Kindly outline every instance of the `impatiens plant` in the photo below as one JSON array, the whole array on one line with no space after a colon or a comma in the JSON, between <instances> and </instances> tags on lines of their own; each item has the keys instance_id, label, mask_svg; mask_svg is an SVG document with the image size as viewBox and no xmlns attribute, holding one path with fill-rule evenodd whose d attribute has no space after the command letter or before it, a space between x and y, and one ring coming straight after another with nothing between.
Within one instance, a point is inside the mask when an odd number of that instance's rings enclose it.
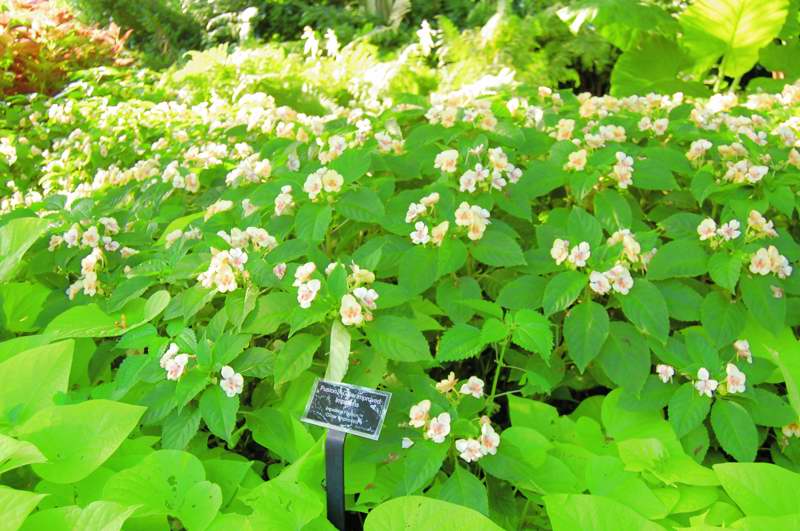
<instances>
[{"instance_id":1,"label":"impatiens plant","mask_svg":"<svg viewBox=\"0 0 800 531\"><path fill-rule=\"evenodd\" d=\"M213 83L145 72L70 85L59 98L36 97L0 103L0 171L5 173L0 222L0 374L8 375L0 391L0 519L8 529L331 529L325 517L324 430L299 421L317 378L391 390L392 397L379 441L348 437L344 484L349 522L369 530L440 527L464 530L553 528L557 529L794 528L800 515L800 392L798 196L800 189L800 85L788 85L778 94L690 96L645 94L620 98L520 86L511 93L474 85L429 99L395 93L393 100L332 101L322 90L313 105L293 108L297 95L265 93L262 73L236 53L204 71ZM307 50L307 70L318 68L319 49Z\"/></svg>"}]
</instances>

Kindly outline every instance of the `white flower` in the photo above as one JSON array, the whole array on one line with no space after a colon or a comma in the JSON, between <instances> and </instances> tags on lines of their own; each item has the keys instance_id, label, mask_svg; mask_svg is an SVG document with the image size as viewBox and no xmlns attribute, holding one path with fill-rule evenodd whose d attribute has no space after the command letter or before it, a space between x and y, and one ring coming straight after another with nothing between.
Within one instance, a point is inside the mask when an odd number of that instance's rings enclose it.
<instances>
[{"instance_id":1,"label":"white flower","mask_svg":"<svg viewBox=\"0 0 800 531\"><path fill-rule=\"evenodd\" d=\"M77 227L74 226L64 233L63 240L69 248L76 246L78 242L79 234Z\"/></svg>"},{"instance_id":2,"label":"white flower","mask_svg":"<svg viewBox=\"0 0 800 531\"><path fill-rule=\"evenodd\" d=\"M458 151L452 149L441 152L437 155L434 162L434 167L448 173L452 173L456 170L458 155Z\"/></svg>"},{"instance_id":3,"label":"white flower","mask_svg":"<svg viewBox=\"0 0 800 531\"><path fill-rule=\"evenodd\" d=\"M185 371L185 369L189 359L187 354L178 354L167 361L165 368L167 373L167 379L175 381L179 379Z\"/></svg>"},{"instance_id":4,"label":"white flower","mask_svg":"<svg viewBox=\"0 0 800 531\"><path fill-rule=\"evenodd\" d=\"M587 161L587 151L584 149L580 149L580 150L573 152L568 155L568 161L563 168L566 170L573 170L580 171L584 169L586 165Z\"/></svg>"},{"instance_id":5,"label":"white flower","mask_svg":"<svg viewBox=\"0 0 800 531\"><path fill-rule=\"evenodd\" d=\"M86 245L92 247L97 247L100 240L100 237L96 226L92 226L84 232L82 236L81 244Z\"/></svg>"},{"instance_id":6,"label":"white flower","mask_svg":"<svg viewBox=\"0 0 800 531\"><path fill-rule=\"evenodd\" d=\"M459 179L459 191L473 193L477 190L476 189L477 180L475 171L470 169L465 172Z\"/></svg>"},{"instance_id":7,"label":"white flower","mask_svg":"<svg viewBox=\"0 0 800 531\"><path fill-rule=\"evenodd\" d=\"M445 236L449 228L449 221L444 221L434 227L431 231L431 242L437 246L441 246Z\"/></svg>"},{"instance_id":8,"label":"white flower","mask_svg":"<svg viewBox=\"0 0 800 531\"><path fill-rule=\"evenodd\" d=\"M555 261L558 266L565 261L569 256L569 241L560 239L555 239L551 248L550 255Z\"/></svg>"},{"instance_id":9,"label":"white flower","mask_svg":"<svg viewBox=\"0 0 800 531\"><path fill-rule=\"evenodd\" d=\"M364 320L364 316L362 313L362 308L357 299L352 294L346 294L341 298L340 313L342 323L346 326L358 326L362 324Z\"/></svg>"},{"instance_id":10,"label":"white flower","mask_svg":"<svg viewBox=\"0 0 800 531\"><path fill-rule=\"evenodd\" d=\"M796 422L793 422L781 428L783 435L787 437L800 437L800 423Z\"/></svg>"},{"instance_id":11,"label":"white flower","mask_svg":"<svg viewBox=\"0 0 800 531\"><path fill-rule=\"evenodd\" d=\"M697 232L701 241L704 241L714 237L716 233L717 229L716 224L714 220L710 218L706 218L699 224L697 228Z\"/></svg>"},{"instance_id":12,"label":"white flower","mask_svg":"<svg viewBox=\"0 0 800 531\"><path fill-rule=\"evenodd\" d=\"M726 366L726 375L727 388L729 393L741 393L745 391L746 375L739 370L737 366L729 362Z\"/></svg>"},{"instance_id":13,"label":"white flower","mask_svg":"<svg viewBox=\"0 0 800 531\"><path fill-rule=\"evenodd\" d=\"M313 262L308 262L300 266L299 266L295 272L295 280L292 285L298 287L309 280L311 276L316 270L316 264Z\"/></svg>"},{"instance_id":14,"label":"white flower","mask_svg":"<svg viewBox=\"0 0 800 531\"><path fill-rule=\"evenodd\" d=\"M590 246L588 242L584 241L577 245L573 247L569 255L569 262L573 264L577 267L582 267L586 265L586 261L590 258L591 254L590 250Z\"/></svg>"},{"instance_id":15,"label":"white flower","mask_svg":"<svg viewBox=\"0 0 800 531\"><path fill-rule=\"evenodd\" d=\"M413 222L417 219L416 218L426 213L426 207L421 203L415 203L411 202L406 214L405 220L407 224Z\"/></svg>"},{"instance_id":16,"label":"white flower","mask_svg":"<svg viewBox=\"0 0 800 531\"><path fill-rule=\"evenodd\" d=\"M428 417L431 406L431 401L426 399L411 407L409 414L409 423L412 427L419 428L424 427L428 419Z\"/></svg>"},{"instance_id":17,"label":"white flower","mask_svg":"<svg viewBox=\"0 0 800 531\"><path fill-rule=\"evenodd\" d=\"M444 412L431 420L425 436L436 443L442 443L450 432L450 417L449 413Z\"/></svg>"},{"instance_id":18,"label":"white flower","mask_svg":"<svg viewBox=\"0 0 800 531\"><path fill-rule=\"evenodd\" d=\"M612 285L613 290L618 293L625 295L627 294L633 286L633 279L628 269L619 264L612 268L612 269L605 273Z\"/></svg>"},{"instance_id":19,"label":"white flower","mask_svg":"<svg viewBox=\"0 0 800 531\"><path fill-rule=\"evenodd\" d=\"M241 393L243 388L243 376L239 373L235 372L231 367L226 365L221 370L221 378L220 385L227 397L231 398Z\"/></svg>"},{"instance_id":20,"label":"white flower","mask_svg":"<svg viewBox=\"0 0 800 531\"><path fill-rule=\"evenodd\" d=\"M455 373L451 371L446 379L440 380L435 386L437 391L443 394L447 393L453 390L458 381L455 377Z\"/></svg>"},{"instance_id":21,"label":"white flower","mask_svg":"<svg viewBox=\"0 0 800 531\"><path fill-rule=\"evenodd\" d=\"M481 434L480 439L481 453L484 455L488 454L495 455L500 443L500 437L489 423L483 423L481 427Z\"/></svg>"},{"instance_id":22,"label":"white flower","mask_svg":"<svg viewBox=\"0 0 800 531\"><path fill-rule=\"evenodd\" d=\"M235 267L240 270L244 270L244 265L247 261L248 257L247 253L243 251L239 248L234 248L229 251L229 262Z\"/></svg>"},{"instance_id":23,"label":"white flower","mask_svg":"<svg viewBox=\"0 0 800 531\"><path fill-rule=\"evenodd\" d=\"M274 210L276 216L281 216L289 213L294 206L294 203L292 195L292 188L290 185L286 185L281 188L281 192L276 197L274 201Z\"/></svg>"},{"instance_id":24,"label":"white flower","mask_svg":"<svg viewBox=\"0 0 800 531\"><path fill-rule=\"evenodd\" d=\"M718 386L718 381L711 379L708 370L705 368L699 368L697 375L698 380L694 384L694 386L701 396L704 395L711 397Z\"/></svg>"},{"instance_id":25,"label":"white flower","mask_svg":"<svg viewBox=\"0 0 800 531\"><path fill-rule=\"evenodd\" d=\"M161 356L160 361L160 365L162 369L166 369L168 362L178 354L179 348L177 344L173 342L169 346L165 353Z\"/></svg>"},{"instance_id":26,"label":"white flower","mask_svg":"<svg viewBox=\"0 0 800 531\"><path fill-rule=\"evenodd\" d=\"M273 273L279 280L283 279L287 269L287 264L283 262L276 264L273 268Z\"/></svg>"},{"instance_id":27,"label":"white flower","mask_svg":"<svg viewBox=\"0 0 800 531\"><path fill-rule=\"evenodd\" d=\"M310 307L317 294L321 287L321 282L317 279L312 279L305 283L299 284L298 289L297 300L301 308L306 309Z\"/></svg>"},{"instance_id":28,"label":"white flower","mask_svg":"<svg viewBox=\"0 0 800 531\"><path fill-rule=\"evenodd\" d=\"M767 248L760 248L751 258L749 269L753 274L766 275L771 272L771 263Z\"/></svg>"},{"instance_id":29,"label":"white flower","mask_svg":"<svg viewBox=\"0 0 800 531\"><path fill-rule=\"evenodd\" d=\"M661 136L665 133L667 129L670 121L666 118L662 118L654 121L653 124L653 131L657 136Z\"/></svg>"},{"instance_id":30,"label":"white flower","mask_svg":"<svg viewBox=\"0 0 800 531\"><path fill-rule=\"evenodd\" d=\"M752 354L750 348L749 341L742 339L735 341L733 345L736 352L737 358L746 360L748 363L752 364Z\"/></svg>"},{"instance_id":31,"label":"white flower","mask_svg":"<svg viewBox=\"0 0 800 531\"><path fill-rule=\"evenodd\" d=\"M409 234L413 243L419 245L424 245L430 241L430 236L428 227L423 221L418 221L415 225L415 231Z\"/></svg>"},{"instance_id":32,"label":"white flower","mask_svg":"<svg viewBox=\"0 0 800 531\"><path fill-rule=\"evenodd\" d=\"M675 369L672 366L664 364L658 364L656 367L656 372L663 383L667 383L671 381L675 373Z\"/></svg>"},{"instance_id":33,"label":"white flower","mask_svg":"<svg viewBox=\"0 0 800 531\"><path fill-rule=\"evenodd\" d=\"M326 192L331 193L335 193L340 191L342 187L344 181L343 176L334 170L329 169L326 170L321 179L323 188Z\"/></svg>"},{"instance_id":34,"label":"white flower","mask_svg":"<svg viewBox=\"0 0 800 531\"><path fill-rule=\"evenodd\" d=\"M608 293L611 289L611 284L607 276L603 273L597 271L593 271L589 277L590 288L597 294L604 295Z\"/></svg>"},{"instance_id":35,"label":"white flower","mask_svg":"<svg viewBox=\"0 0 800 531\"><path fill-rule=\"evenodd\" d=\"M322 180L320 173L317 171L307 176L307 178L303 186L303 190L308 194L310 199L314 201L321 192L323 187Z\"/></svg>"},{"instance_id":36,"label":"white flower","mask_svg":"<svg viewBox=\"0 0 800 531\"><path fill-rule=\"evenodd\" d=\"M484 455L482 451L481 444L478 440L472 439L458 439L455 443L456 450L459 452L459 456L466 462L474 462L480 459Z\"/></svg>"},{"instance_id":37,"label":"white flower","mask_svg":"<svg viewBox=\"0 0 800 531\"><path fill-rule=\"evenodd\" d=\"M479 378L475 376L471 376L466 383L462 385L460 389L460 393L463 394L470 395L476 398L480 398L483 396L484 388L484 382Z\"/></svg>"},{"instance_id":38,"label":"white flower","mask_svg":"<svg viewBox=\"0 0 800 531\"><path fill-rule=\"evenodd\" d=\"M717 232L724 240L729 241L738 238L741 234L740 230L740 225L739 221L734 219L721 225Z\"/></svg>"},{"instance_id":39,"label":"white flower","mask_svg":"<svg viewBox=\"0 0 800 531\"><path fill-rule=\"evenodd\" d=\"M358 299L360 303L368 309L373 310L376 308L376 301L379 297L378 293L374 289L366 288L362 286L354 289L352 294Z\"/></svg>"}]
</instances>

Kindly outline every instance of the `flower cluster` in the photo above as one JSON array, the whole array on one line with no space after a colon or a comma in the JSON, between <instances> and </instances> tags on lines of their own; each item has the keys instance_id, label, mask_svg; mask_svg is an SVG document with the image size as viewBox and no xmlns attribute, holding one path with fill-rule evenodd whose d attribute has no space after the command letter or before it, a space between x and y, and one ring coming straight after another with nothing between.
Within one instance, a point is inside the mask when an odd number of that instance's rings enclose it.
<instances>
[{"instance_id":1,"label":"flower cluster","mask_svg":"<svg viewBox=\"0 0 800 531\"><path fill-rule=\"evenodd\" d=\"M304 190L312 201L317 201L320 196L323 192L330 194L337 193L341 191L344 181L343 176L334 170L323 167L308 175L303 187Z\"/></svg>"},{"instance_id":2,"label":"flower cluster","mask_svg":"<svg viewBox=\"0 0 800 531\"><path fill-rule=\"evenodd\" d=\"M455 211L455 224L460 227L467 227L467 235L469 239L475 241L481 239L490 221L490 212L486 209L477 205L470 205L466 202L462 202Z\"/></svg>"},{"instance_id":3,"label":"flower cluster","mask_svg":"<svg viewBox=\"0 0 800 531\"><path fill-rule=\"evenodd\" d=\"M225 182L228 186L235 187L242 185L262 182L269 178L272 171L272 167L270 161L266 159L261 159L258 154L252 154L241 160L237 166L227 174Z\"/></svg>"},{"instance_id":4,"label":"flower cluster","mask_svg":"<svg viewBox=\"0 0 800 531\"><path fill-rule=\"evenodd\" d=\"M586 266L587 262L591 255L591 251L589 243L584 241L581 242L570 249L570 245L569 241L560 239L555 239L550 251L550 255L555 261L557 265L561 265L563 262L567 261L577 268Z\"/></svg>"},{"instance_id":5,"label":"flower cluster","mask_svg":"<svg viewBox=\"0 0 800 531\"><path fill-rule=\"evenodd\" d=\"M237 289L237 276L247 279L247 273L244 267L248 259L247 253L240 248L236 247L226 251L221 251L211 247L212 258L208 269L198 275L198 280L202 287L214 289L221 293L231 292Z\"/></svg>"},{"instance_id":6,"label":"flower cluster","mask_svg":"<svg viewBox=\"0 0 800 531\"><path fill-rule=\"evenodd\" d=\"M277 246L277 242L276 238L269 234L265 229L251 226L243 230L236 228L231 229L230 234L220 230L217 234L232 247L237 248L244 248L250 245L257 250L263 250L270 251Z\"/></svg>"},{"instance_id":7,"label":"flower cluster","mask_svg":"<svg viewBox=\"0 0 800 531\"><path fill-rule=\"evenodd\" d=\"M184 373L191 355L179 352L180 349L176 343L171 343L160 359L160 367L166 371L166 378L169 380L175 381L179 380Z\"/></svg>"},{"instance_id":8,"label":"flower cluster","mask_svg":"<svg viewBox=\"0 0 800 531\"><path fill-rule=\"evenodd\" d=\"M589 287L596 293L603 296L613 290L613 291L622 295L627 295L635 283L628 269L623 264L618 264L604 272L594 271L590 273L589 280Z\"/></svg>"},{"instance_id":9,"label":"flower cluster","mask_svg":"<svg viewBox=\"0 0 800 531\"><path fill-rule=\"evenodd\" d=\"M297 301L301 308L308 309L316 297L321 287L321 280L312 277L317 268L315 262L308 262L299 266L295 272L295 279L292 286L297 287ZM284 269L280 276L282 279ZM275 275L278 276L278 271Z\"/></svg>"},{"instance_id":10,"label":"flower cluster","mask_svg":"<svg viewBox=\"0 0 800 531\"><path fill-rule=\"evenodd\" d=\"M459 190L462 192L475 193L480 191L503 190L509 183L514 184L518 182L522 175L522 171L509 162L506 153L500 148L490 148L488 152L488 166L484 166L481 162L476 163L474 167L464 172L459 179ZM482 145L469 153L477 155L483 151Z\"/></svg>"},{"instance_id":11,"label":"flower cluster","mask_svg":"<svg viewBox=\"0 0 800 531\"><path fill-rule=\"evenodd\" d=\"M373 289L367 286L375 281L375 277L372 272L362 268L355 264L351 264L351 273L348 277L348 287L351 291L343 296L341 300L339 313L341 318L342 323L346 326L359 326L365 322L373 319L372 311L377 308L376 302L380 295Z\"/></svg>"},{"instance_id":12,"label":"flower cluster","mask_svg":"<svg viewBox=\"0 0 800 531\"><path fill-rule=\"evenodd\" d=\"M611 176L616 182L620 189L625 189L633 184L633 167L634 163L633 158L627 155L623 152L617 152L615 156L617 161L613 167Z\"/></svg>"},{"instance_id":13,"label":"flower cluster","mask_svg":"<svg viewBox=\"0 0 800 531\"><path fill-rule=\"evenodd\" d=\"M274 199L274 212L276 216L281 216L291 214L295 206L295 203L292 194L292 185L283 185L280 192Z\"/></svg>"},{"instance_id":14,"label":"flower cluster","mask_svg":"<svg viewBox=\"0 0 800 531\"><path fill-rule=\"evenodd\" d=\"M412 427L424 429L424 437L436 443L443 443L450 431L450 423L451 419L449 413L444 412L434 417L430 418L431 401L426 399L411 407L409 414L409 423Z\"/></svg>"},{"instance_id":15,"label":"flower cluster","mask_svg":"<svg viewBox=\"0 0 800 531\"><path fill-rule=\"evenodd\" d=\"M718 227L715 221L711 218L705 218L697 227L698 236L701 241L709 241L714 248L722 241L731 241L737 238L741 235L741 226L739 220L732 219L724 223Z\"/></svg>"},{"instance_id":16,"label":"flower cluster","mask_svg":"<svg viewBox=\"0 0 800 531\"><path fill-rule=\"evenodd\" d=\"M786 278L791 275L793 269L787 258L779 253L778 249L771 245L766 248L759 248L752 256L750 262L749 269L752 273L764 276L773 273L782 279Z\"/></svg>"}]
</instances>

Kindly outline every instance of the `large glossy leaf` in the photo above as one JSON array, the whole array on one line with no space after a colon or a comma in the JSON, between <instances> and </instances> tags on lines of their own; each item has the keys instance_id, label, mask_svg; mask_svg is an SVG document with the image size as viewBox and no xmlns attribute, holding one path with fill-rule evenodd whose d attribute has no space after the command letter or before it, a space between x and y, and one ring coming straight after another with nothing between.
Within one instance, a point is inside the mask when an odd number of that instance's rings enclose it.
<instances>
[{"instance_id":1,"label":"large glossy leaf","mask_svg":"<svg viewBox=\"0 0 800 531\"><path fill-rule=\"evenodd\" d=\"M428 529L434 521L436 529L443 531L501 531L500 527L479 512L457 504L420 496L406 496L387 501L371 511L366 519L364 527L365 531L394 531L400 529Z\"/></svg>"},{"instance_id":2,"label":"large glossy leaf","mask_svg":"<svg viewBox=\"0 0 800 531\"><path fill-rule=\"evenodd\" d=\"M48 221L40 218L26 217L11 220L0 228L0 283L10 279L21 264L21 259L27 251L47 229Z\"/></svg>"}]
</instances>

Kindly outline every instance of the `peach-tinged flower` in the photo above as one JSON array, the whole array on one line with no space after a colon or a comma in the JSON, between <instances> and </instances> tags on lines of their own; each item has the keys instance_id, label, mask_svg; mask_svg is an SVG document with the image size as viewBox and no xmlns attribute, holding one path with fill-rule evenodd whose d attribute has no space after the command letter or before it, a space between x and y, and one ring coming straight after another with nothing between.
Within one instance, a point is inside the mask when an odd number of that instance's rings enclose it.
<instances>
[{"instance_id":1,"label":"peach-tinged flower","mask_svg":"<svg viewBox=\"0 0 800 531\"><path fill-rule=\"evenodd\" d=\"M178 354L167 361L165 367L167 374L167 379L175 381L179 379L185 371L189 358L187 354Z\"/></svg>"},{"instance_id":2,"label":"peach-tinged flower","mask_svg":"<svg viewBox=\"0 0 800 531\"><path fill-rule=\"evenodd\" d=\"M749 341L742 339L740 339L735 341L733 345L736 352L737 358L746 360L748 363L752 364L752 354L750 348Z\"/></svg>"},{"instance_id":3,"label":"peach-tinged flower","mask_svg":"<svg viewBox=\"0 0 800 531\"><path fill-rule=\"evenodd\" d=\"M500 443L500 437L493 428L489 422L482 422L481 431L481 435L479 439L481 448L481 452L484 456L488 454L495 455Z\"/></svg>"},{"instance_id":4,"label":"peach-tinged flower","mask_svg":"<svg viewBox=\"0 0 800 531\"><path fill-rule=\"evenodd\" d=\"M792 422L781 428L783 435L787 437L800 437L800 422Z\"/></svg>"},{"instance_id":5,"label":"peach-tinged flower","mask_svg":"<svg viewBox=\"0 0 800 531\"><path fill-rule=\"evenodd\" d=\"M580 149L580 150L573 152L568 155L568 161L563 168L566 170L571 170L580 171L584 169L586 165L587 161L587 151L584 149Z\"/></svg>"},{"instance_id":6,"label":"peach-tinged flower","mask_svg":"<svg viewBox=\"0 0 800 531\"><path fill-rule=\"evenodd\" d=\"M451 371L446 379L439 381L435 386L437 391L443 394L450 392L454 389L458 381L455 377L455 373Z\"/></svg>"},{"instance_id":7,"label":"peach-tinged flower","mask_svg":"<svg viewBox=\"0 0 800 531\"><path fill-rule=\"evenodd\" d=\"M482 449L480 441L473 439L458 439L455 443L456 450L459 452L459 456L466 462L474 462L480 459L484 455Z\"/></svg>"},{"instance_id":8,"label":"peach-tinged flower","mask_svg":"<svg viewBox=\"0 0 800 531\"><path fill-rule=\"evenodd\" d=\"M286 272L287 268L287 264L283 262L282 263L276 264L273 268L273 273L279 280L283 278Z\"/></svg>"},{"instance_id":9,"label":"peach-tinged flower","mask_svg":"<svg viewBox=\"0 0 800 531\"><path fill-rule=\"evenodd\" d=\"M739 221L734 219L727 222L721 225L717 232L725 241L729 241L738 238L741 234L740 229L740 225Z\"/></svg>"},{"instance_id":10,"label":"peach-tinged flower","mask_svg":"<svg viewBox=\"0 0 800 531\"><path fill-rule=\"evenodd\" d=\"M611 284L607 276L603 273L597 271L593 271L590 275L589 279L590 287L594 292L598 294L603 295L607 294L611 289Z\"/></svg>"},{"instance_id":11,"label":"peach-tinged flower","mask_svg":"<svg viewBox=\"0 0 800 531\"><path fill-rule=\"evenodd\" d=\"M324 190L329 193L335 193L340 191L342 187L344 181L343 176L334 170L329 169L322 175L322 185Z\"/></svg>"},{"instance_id":12,"label":"peach-tinged flower","mask_svg":"<svg viewBox=\"0 0 800 531\"><path fill-rule=\"evenodd\" d=\"M697 226L697 232L701 241L704 241L712 238L716 235L717 231L717 226L714 220L710 218L706 218Z\"/></svg>"},{"instance_id":13,"label":"peach-tinged flower","mask_svg":"<svg viewBox=\"0 0 800 531\"><path fill-rule=\"evenodd\" d=\"M321 287L321 282L317 279L312 279L307 282L300 284L298 287L297 300L301 308L308 309L311 305Z\"/></svg>"},{"instance_id":14,"label":"peach-tinged flower","mask_svg":"<svg viewBox=\"0 0 800 531\"><path fill-rule=\"evenodd\" d=\"M415 230L409 234L412 242L417 245L424 245L430 241L429 227L423 222L418 220L415 225Z\"/></svg>"},{"instance_id":15,"label":"peach-tinged flower","mask_svg":"<svg viewBox=\"0 0 800 531\"><path fill-rule=\"evenodd\" d=\"M663 383L667 383L671 381L675 373L675 369L672 366L664 364L658 364L656 367L656 372Z\"/></svg>"},{"instance_id":16,"label":"peach-tinged flower","mask_svg":"<svg viewBox=\"0 0 800 531\"><path fill-rule=\"evenodd\" d=\"M445 236L449 228L449 221L444 221L434 227L431 231L431 242L437 246L441 246Z\"/></svg>"},{"instance_id":17,"label":"peach-tinged flower","mask_svg":"<svg viewBox=\"0 0 800 531\"><path fill-rule=\"evenodd\" d=\"M431 419L425 436L436 443L442 443L450 432L450 421L451 421L449 413L445 412Z\"/></svg>"},{"instance_id":18,"label":"peach-tinged flower","mask_svg":"<svg viewBox=\"0 0 800 531\"><path fill-rule=\"evenodd\" d=\"M550 253L551 257L555 260L556 264L559 265L564 262L568 258L570 253L569 248L569 241L560 239L555 239L552 245Z\"/></svg>"},{"instance_id":19,"label":"peach-tinged flower","mask_svg":"<svg viewBox=\"0 0 800 531\"><path fill-rule=\"evenodd\" d=\"M376 309L376 302L379 297L378 293L373 289L361 286L353 289L353 294L363 306L370 310Z\"/></svg>"},{"instance_id":20,"label":"peach-tinged flower","mask_svg":"<svg viewBox=\"0 0 800 531\"><path fill-rule=\"evenodd\" d=\"M475 376L470 376L467 382L461 386L460 391L461 394L471 395L475 398L482 398L484 391L484 382L479 378Z\"/></svg>"},{"instance_id":21,"label":"peach-tinged flower","mask_svg":"<svg viewBox=\"0 0 800 531\"><path fill-rule=\"evenodd\" d=\"M419 203L413 203L413 202L409 204L405 219L406 223L410 223L415 221L418 217L424 215L426 212L426 208L423 204Z\"/></svg>"},{"instance_id":22,"label":"peach-tinged flower","mask_svg":"<svg viewBox=\"0 0 800 531\"><path fill-rule=\"evenodd\" d=\"M419 428L424 427L428 420L431 406L431 401L426 399L411 407L409 414L409 423L412 427Z\"/></svg>"},{"instance_id":23,"label":"peach-tinged flower","mask_svg":"<svg viewBox=\"0 0 800 531\"><path fill-rule=\"evenodd\" d=\"M726 375L727 389L729 393L741 393L745 391L746 375L738 369L736 365L729 362L726 366Z\"/></svg>"},{"instance_id":24,"label":"peach-tinged flower","mask_svg":"<svg viewBox=\"0 0 800 531\"><path fill-rule=\"evenodd\" d=\"M718 386L718 381L710 378L709 371L705 368L699 368L697 375L697 381L695 381L694 386L701 396L704 395L710 398Z\"/></svg>"},{"instance_id":25,"label":"peach-tinged flower","mask_svg":"<svg viewBox=\"0 0 800 531\"><path fill-rule=\"evenodd\" d=\"M771 263L767 248L761 248L752 256L749 269L753 274L766 275L771 272Z\"/></svg>"},{"instance_id":26,"label":"peach-tinged flower","mask_svg":"<svg viewBox=\"0 0 800 531\"><path fill-rule=\"evenodd\" d=\"M458 156L458 151L451 149L442 152L437 155L434 162L434 167L448 173L452 173L456 171Z\"/></svg>"},{"instance_id":27,"label":"peach-tinged flower","mask_svg":"<svg viewBox=\"0 0 800 531\"><path fill-rule=\"evenodd\" d=\"M243 389L243 376L239 373L235 372L231 367L226 365L221 370L221 378L220 385L227 397L231 398L241 393Z\"/></svg>"},{"instance_id":28,"label":"peach-tinged flower","mask_svg":"<svg viewBox=\"0 0 800 531\"><path fill-rule=\"evenodd\" d=\"M300 266L299 266L295 272L295 280L292 286L299 286L303 283L307 282L311 277L311 276L316 270L316 264L313 262L308 262Z\"/></svg>"},{"instance_id":29,"label":"peach-tinged flower","mask_svg":"<svg viewBox=\"0 0 800 531\"><path fill-rule=\"evenodd\" d=\"M341 298L340 313L342 323L346 326L358 326L362 324L364 320L364 316L362 313L362 308L357 299L352 294L346 294Z\"/></svg>"},{"instance_id":30,"label":"peach-tinged flower","mask_svg":"<svg viewBox=\"0 0 800 531\"><path fill-rule=\"evenodd\" d=\"M576 246L574 246L570 252L568 259L570 263L574 264L577 267L583 267L586 265L586 261L590 258L591 254L590 250L590 246L588 242L583 241Z\"/></svg>"},{"instance_id":31,"label":"peach-tinged flower","mask_svg":"<svg viewBox=\"0 0 800 531\"><path fill-rule=\"evenodd\" d=\"M473 220L473 213L471 208L469 204L463 201L456 210L455 215L455 221L457 226L468 226L472 224Z\"/></svg>"}]
</instances>

